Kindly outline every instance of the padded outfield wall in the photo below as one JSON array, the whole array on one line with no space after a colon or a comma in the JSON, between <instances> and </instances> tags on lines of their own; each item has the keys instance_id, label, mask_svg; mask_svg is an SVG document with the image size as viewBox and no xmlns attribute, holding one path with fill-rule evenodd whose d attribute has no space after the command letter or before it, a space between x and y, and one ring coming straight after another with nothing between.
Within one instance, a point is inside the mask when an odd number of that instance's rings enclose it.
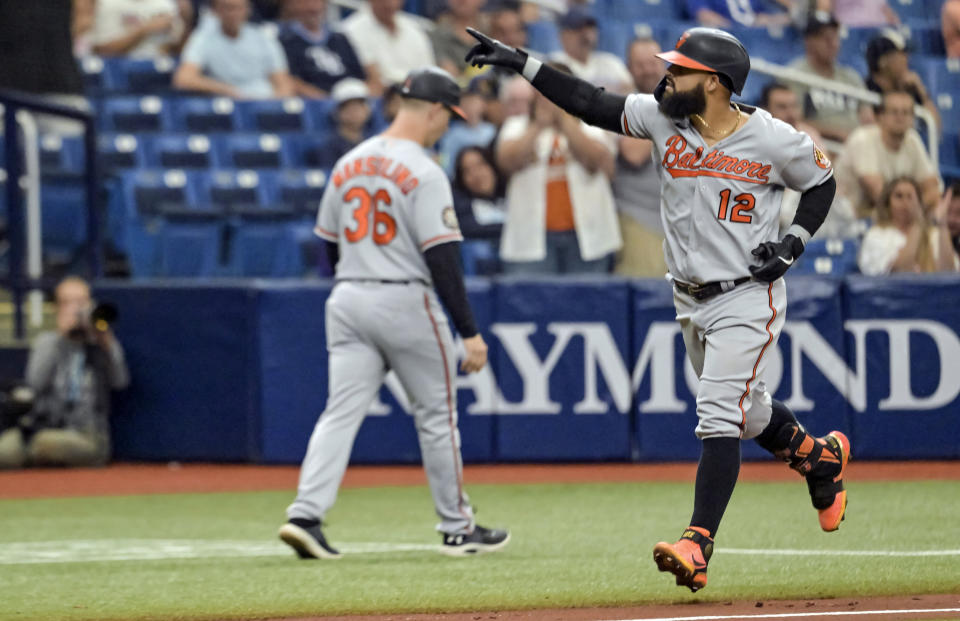
<instances>
[{"instance_id":1,"label":"padded outfield wall","mask_svg":"<svg viewBox=\"0 0 960 621\"><path fill-rule=\"evenodd\" d=\"M460 423L465 461L626 461L695 460L698 455L694 401L697 380L687 362L668 282L611 279L475 280L468 283L472 305L490 349L490 364L482 373L457 378ZM116 330L127 350L133 385L115 401L114 440L117 459L235 461L298 463L327 396L323 308L333 282L234 281L122 283L103 281L95 288L99 299L117 303L121 314ZM804 424L818 435L835 428L849 433L858 458L960 458L960 278L952 276L852 277L842 280L797 276L789 278L787 321L765 379L769 390L792 407ZM353 463L417 463L420 455L401 386L391 375L358 434ZM744 443L747 458L765 456L753 443Z\"/></svg>"}]
</instances>

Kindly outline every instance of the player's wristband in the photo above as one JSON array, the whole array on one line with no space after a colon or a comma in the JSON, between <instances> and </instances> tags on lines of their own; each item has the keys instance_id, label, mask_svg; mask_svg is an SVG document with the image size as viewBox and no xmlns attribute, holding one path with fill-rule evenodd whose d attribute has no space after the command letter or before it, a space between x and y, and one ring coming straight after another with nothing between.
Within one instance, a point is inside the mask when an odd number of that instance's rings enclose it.
<instances>
[{"instance_id":1,"label":"player's wristband","mask_svg":"<svg viewBox=\"0 0 960 621\"><path fill-rule=\"evenodd\" d=\"M531 82L533 81L542 66L542 62L528 55L525 63L521 72L524 78Z\"/></svg>"},{"instance_id":2,"label":"player's wristband","mask_svg":"<svg viewBox=\"0 0 960 621\"><path fill-rule=\"evenodd\" d=\"M784 236L791 235L795 236L802 242L805 247L811 237L811 233L803 227L797 224L791 224Z\"/></svg>"}]
</instances>

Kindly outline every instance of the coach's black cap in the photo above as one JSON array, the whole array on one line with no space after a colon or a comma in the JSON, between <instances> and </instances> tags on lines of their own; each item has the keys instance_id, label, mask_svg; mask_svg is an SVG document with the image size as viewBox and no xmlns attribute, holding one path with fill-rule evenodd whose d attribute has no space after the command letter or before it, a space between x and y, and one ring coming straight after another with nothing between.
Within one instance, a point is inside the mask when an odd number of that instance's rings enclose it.
<instances>
[{"instance_id":1,"label":"coach's black cap","mask_svg":"<svg viewBox=\"0 0 960 621\"><path fill-rule=\"evenodd\" d=\"M419 99L444 104L455 116L465 120L466 116L459 105L461 92L460 88L450 74L438 67L427 67L409 72L399 91L401 95L407 98Z\"/></svg>"}]
</instances>

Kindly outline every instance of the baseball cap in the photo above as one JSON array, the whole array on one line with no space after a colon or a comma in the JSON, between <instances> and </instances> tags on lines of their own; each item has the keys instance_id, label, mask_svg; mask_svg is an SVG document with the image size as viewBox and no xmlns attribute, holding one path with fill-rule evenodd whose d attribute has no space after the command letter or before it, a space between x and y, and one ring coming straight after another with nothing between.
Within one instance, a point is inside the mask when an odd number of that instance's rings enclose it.
<instances>
[{"instance_id":1,"label":"baseball cap","mask_svg":"<svg viewBox=\"0 0 960 621\"><path fill-rule=\"evenodd\" d=\"M804 30L804 36L811 36L817 34L822 30L829 27L838 28L840 24L832 13L825 11L815 11L809 15Z\"/></svg>"},{"instance_id":2,"label":"baseball cap","mask_svg":"<svg viewBox=\"0 0 960 621\"><path fill-rule=\"evenodd\" d=\"M399 91L401 95L407 98L418 99L442 104L450 110L455 116L465 120L465 114L459 106L461 93L460 88L450 74L442 69L433 66L411 71L405 79Z\"/></svg>"},{"instance_id":3,"label":"baseball cap","mask_svg":"<svg viewBox=\"0 0 960 621\"><path fill-rule=\"evenodd\" d=\"M356 78L344 78L337 82L334 86L331 92L331 98L336 102L338 106L348 101L360 99L365 100L369 97L370 93L366 83Z\"/></svg>"},{"instance_id":4,"label":"baseball cap","mask_svg":"<svg viewBox=\"0 0 960 621\"><path fill-rule=\"evenodd\" d=\"M480 95L486 99L497 99L499 95L499 84L491 72L473 77L468 84L463 94Z\"/></svg>"},{"instance_id":5,"label":"baseball cap","mask_svg":"<svg viewBox=\"0 0 960 621\"><path fill-rule=\"evenodd\" d=\"M575 7L571 9L559 19L559 25L561 29L577 29L588 26L597 26L597 21L595 17L587 11L579 7Z\"/></svg>"},{"instance_id":6,"label":"baseball cap","mask_svg":"<svg viewBox=\"0 0 960 621\"><path fill-rule=\"evenodd\" d=\"M866 59L870 71L876 71L878 67L878 62L881 57L893 51L907 52L909 47L906 38L898 31L891 29L884 29L879 34L869 41L866 51Z\"/></svg>"}]
</instances>

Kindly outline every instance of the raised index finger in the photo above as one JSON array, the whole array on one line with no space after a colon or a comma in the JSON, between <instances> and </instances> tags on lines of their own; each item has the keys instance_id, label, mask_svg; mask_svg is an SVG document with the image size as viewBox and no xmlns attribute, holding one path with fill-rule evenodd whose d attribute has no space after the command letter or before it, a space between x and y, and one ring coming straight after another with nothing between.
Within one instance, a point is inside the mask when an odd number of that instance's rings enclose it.
<instances>
[{"instance_id":1,"label":"raised index finger","mask_svg":"<svg viewBox=\"0 0 960 621\"><path fill-rule=\"evenodd\" d=\"M471 27L467 27L466 31L480 42L487 45L493 45L493 39L483 33L478 31Z\"/></svg>"}]
</instances>

